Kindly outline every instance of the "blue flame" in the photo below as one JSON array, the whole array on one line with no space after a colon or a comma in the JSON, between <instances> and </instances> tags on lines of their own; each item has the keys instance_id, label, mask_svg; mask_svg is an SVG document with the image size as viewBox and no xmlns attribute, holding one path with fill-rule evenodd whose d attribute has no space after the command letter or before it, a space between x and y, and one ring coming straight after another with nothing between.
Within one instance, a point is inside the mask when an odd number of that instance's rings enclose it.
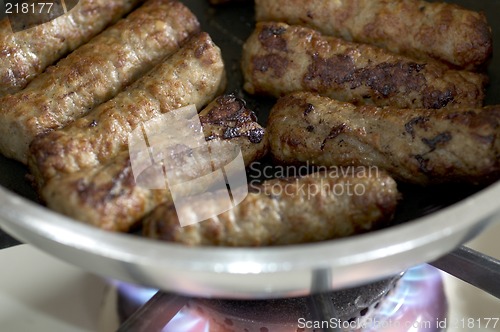
<instances>
[{"instance_id":1,"label":"blue flame","mask_svg":"<svg viewBox=\"0 0 500 332\"><path fill-rule=\"evenodd\" d=\"M445 298L441 274L438 270L428 265L423 265L407 271L396 288L383 302L379 310L372 319L378 325L363 329L364 332L380 331L392 331L417 332L426 331L433 332L440 331L436 322L443 320L447 314L447 303Z\"/></svg>"}]
</instances>

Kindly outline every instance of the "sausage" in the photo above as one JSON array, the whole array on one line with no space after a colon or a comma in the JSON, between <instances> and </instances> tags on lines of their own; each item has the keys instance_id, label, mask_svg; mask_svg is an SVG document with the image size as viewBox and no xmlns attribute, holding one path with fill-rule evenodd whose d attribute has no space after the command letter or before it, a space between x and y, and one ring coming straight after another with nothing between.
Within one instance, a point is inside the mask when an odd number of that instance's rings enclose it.
<instances>
[{"instance_id":1,"label":"sausage","mask_svg":"<svg viewBox=\"0 0 500 332\"><path fill-rule=\"evenodd\" d=\"M108 230L125 232L138 225L140 219L148 213L160 203L172 200L169 188L152 190L136 184L130 159L129 151L124 150L106 163L96 167L89 168L73 173L51 178L39 193L49 208L89 224ZM197 188L206 189L214 183L213 177L203 176L217 169L225 166L234 159L234 155L227 152L238 146L241 150L245 165L265 155L268 148L268 142L264 130L255 120L255 115L236 98L230 96L218 98L207 106L200 114L200 120L207 141L220 144L220 148L211 151L213 157L209 160L198 160L193 172L183 179L187 181L197 179ZM175 160L180 166L188 164L194 159L187 151L179 155Z\"/></svg>"},{"instance_id":2,"label":"sausage","mask_svg":"<svg viewBox=\"0 0 500 332\"><path fill-rule=\"evenodd\" d=\"M484 14L468 10L456 5L447 3L430 3L426 1L410 0L313 0L309 1L291 0L278 0L274 1L256 0L256 18L260 21L281 21L291 24L305 24L326 34L357 42L378 45L391 51L422 59L434 58L457 67L472 70L482 67L492 54L492 32Z\"/></svg>"},{"instance_id":3,"label":"sausage","mask_svg":"<svg viewBox=\"0 0 500 332\"><path fill-rule=\"evenodd\" d=\"M298 178L273 179L265 182L260 186L255 187L241 203L230 210L204 221L183 227L180 226L175 207L171 202L162 204L146 217L143 224L143 235L151 238L193 246L221 246L244 247L287 245L321 241L359 234L388 225L396 209L398 198L396 182L385 173L369 173L353 168L343 172L321 172ZM203 208L208 206L194 200L184 209Z\"/></svg>"},{"instance_id":4,"label":"sausage","mask_svg":"<svg viewBox=\"0 0 500 332\"><path fill-rule=\"evenodd\" d=\"M46 23L27 30L12 33L8 17L0 21L0 97L20 91L32 80L49 66L68 53L85 43L138 4L142 0L80 0L78 5L66 14Z\"/></svg>"},{"instance_id":5,"label":"sausage","mask_svg":"<svg viewBox=\"0 0 500 332\"><path fill-rule=\"evenodd\" d=\"M244 90L252 94L266 94L278 97L293 92L302 90L316 92L332 98L357 104L374 104L378 106L392 106L400 108L439 108L458 105L482 106L485 95L484 89L488 77L484 75L463 71L450 70L444 65L431 61L419 62L372 46L352 43L333 37L324 36L312 29L298 26L292 26L282 23L260 22L244 45L242 66L245 80Z\"/></svg>"},{"instance_id":6,"label":"sausage","mask_svg":"<svg viewBox=\"0 0 500 332\"><path fill-rule=\"evenodd\" d=\"M114 98L96 108L88 114L64 128L37 137L30 146L29 163L30 169L40 187L49 179L59 174L73 173L86 168L99 166L106 163L120 152L127 148L128 135L141 123L173 109L193 104L200 108L208 103L224 89L226 81L224 66L219 48L213 43L208 34L202 33L193 38L178 51Z\"/></svg>"},{"instance_id":7,"label":"sausage","mask_svg":"<svg viewBox=\"0 0 500 332\"><path fill-rule=\"evenodd\" d=\"M17 94L6 96L0 100L0 133L4 139L0 143L0 152L6 156L26 163L29 144L35 136L64 126L87 113L96 106L112 98L126 86L144 74L165 57L174 52L193 34L199 30L199 24L195 16L180 2L169 0L149 0L126 18L108 29L33 80L27 88Z\"/></svg>"},{"instance_id":8,"label":"sausage","mask_svg":"<svg viewBox=\"0 0 500 332\"><path fill-rule=\"evenodd\" d=\"M375 166L385 170L397 180L420 185L426 185L455 182L460 183L487 183L497 180L500 175L500 106L488 106L484 108L461 108L442 110L379 108L371 106L356 106L348 103L344 103L310 93L300 92L281 98L273 108L269 117L268 130L272 155L276 159L284 163L307 163L326 166L348 166L352 165Z\"/></svg>"}]
</instances>

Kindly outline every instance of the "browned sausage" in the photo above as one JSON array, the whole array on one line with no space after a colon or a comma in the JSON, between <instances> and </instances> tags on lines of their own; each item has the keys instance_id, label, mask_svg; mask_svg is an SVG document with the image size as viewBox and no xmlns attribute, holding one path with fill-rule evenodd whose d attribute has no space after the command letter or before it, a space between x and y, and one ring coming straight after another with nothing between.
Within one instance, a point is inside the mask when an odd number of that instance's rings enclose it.
<instances>
[{"instance_id":1,"label":"browned sausage","mask_svg":"<svg viewBox=\"0 0 500 332\"><path fill-rule=\"evenodd\" d=\"M191 35L199 30L199 24L195 16L181 3L171 0L149 0L126 18L117 23L52 67L32 81L27 88L13 95L6 96L0 100L0 134L3 138L0 142L0 152L6 156L26 163L28 147L33 138L39 134L62 127L87 113L96 106L110 99L128 85L148 71L166 56L176 51Z\"/></svg>"},{"instance_id":2,"label":"browned sausage","mask_svg":"<svg viewBox=\"0 0 500 332\"><path fill-rule=\"evenodd\" d=\"M346 166L353 165L376 166L387 171L398 180L423 185L451 182L477 183L495 181L500 175L500 106L492 106L481 108L462 108L442 110L408 110L392 108L378 108L371 106L358 107L309 93L301 92L280 99L271 112L268 124L268 130L272 153L275 158L285 163L307 163L328 166Z\"/></svg>"},{"instance_id":3,"label":"browned sausage","mask_svg":"<svg viewBox=\"0 0 500 332\"><path fill-rule=\"evenodd\" d=\"M450 3L430 3L426 1L412 0L312 0L305 1L297 0L256 0L256 16L258 21L281 21L291 24L306 24L327 34L362 43L372 44L384 47L392 51L419 58L434 58L456 66L468 69L474 69L484 64L492 54L492 32L484 14L471 11Z\"/></svg>"},{"instance_id":4,"label":"browned sausage","mask_svg":"<svg viewBox=\"0 0 500 332\"><path fill-rule=\"evenodd\" d=\"M49 208L79 220L107 230L120 231L127 231L139 222L142 217L161 203L171 199L170 189L152 190L136 184L130 160L129 152L126 150L121 152L114 158L99 166L52 178L47 183L40 192L42 199L46 201ZM240 100L230 96L218 98L199 114L206 140L220 144L220 148L212 152L211 160L197 160L198 167L194 173L188 175L185 180L204 178L196 184L204 190L213 184L213 178L204 176L215 169L226 166L235 156L228 152L236 148L240 148L246 165L263 156L267 151L268 145L264 130L255 120L255 116ZM180 166L190 163L194 157L187 152L178 156L175 160Z\"/></svg>"},{"instance_id":5,"label":"browned sausage","mask_svg":"<svg viewBox=\"0 0 500 332\"><path fill-rule=\"evenodd\" d=\"M49 22L24 31L13 33L7 18L0 21L0 97L5 95L14 93L22 89L47 67L68 53L85 43L109 25L131 10L135 6L142 0L80 0L78 5L66 14L59 17Z\"/></svg>"},{"instance_id":6,"label":"browned sausage","mask_svg":"<svg viewBox=\"0 0 500 332\"><path fill-rule=\"evenodd\" d=\"M269 23L263 22L257 24L256 29L244 45L243 56L243 69L245 80L245 89L250 93L266 94L278 97L288 93L303 90L317 92L335 99L361 104L374 104L378 106L392 106L400 108L442 108L447 106L462 105L482 106L486 76L465 71L449 70L448 67L433 61L421 62L391 53L382 49L367 45L350 43L337 38L324 36L312 29L299 26L290 26L283 23Z\"/></svg>"},{"instance_id":7,"label":"browned sausage","mask_svg":"<svg viewBox=\"0 0 500 332\"><path fill-rule=\"evenodd\" d=\"M29 166L40 188L49 179L59 174L73 173L86 168L99 166L106 163L127 147L128 134L141 123L178 107L195 104L199 109L221 93L225 86L226 80L224 66L219 48L213 43L208 34L202 33L193 38L177 52L160 64L156 68L109 101L97 107L93 111L66 127L36 138L30 146Z\"/></svg>"},{"instance_id":8,"label":"browned sausage","mask_svg":"<svg viewBox=\"0 0 500 332\"><path fill-rule=\"evenodd\" d=\"M161 205L145 218L142 235L152 238L194 246L202 245L217 246L259 246L286 245L320 241L358 234L387 225L394 214L398 199L398 193L395 181L383 172L377 173L360 172L354 169L339 176L333 176L329 172L317 173L301 178L290 178L270 180L257 187L238 205L232 209L202 222L182 227L180 225L174 205L167 203ZM203 208L207 205L195 200L184 209Z\"/></svg>"}]
</instances>

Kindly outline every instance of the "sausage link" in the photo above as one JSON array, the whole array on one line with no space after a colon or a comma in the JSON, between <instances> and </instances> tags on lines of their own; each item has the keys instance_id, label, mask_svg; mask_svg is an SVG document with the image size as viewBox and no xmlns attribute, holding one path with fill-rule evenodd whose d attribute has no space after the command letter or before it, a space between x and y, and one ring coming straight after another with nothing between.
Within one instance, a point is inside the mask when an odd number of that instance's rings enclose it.
<instances>
[{"instance_id":1,"label":"sausage link","mask_svg":"<svg viewBox=\"0 0 500 332\"><path fill-rule=\"evenodd\" d=\"M301 178L288 178L271 180L256 188L241 203L230 210L202 222L182 227L179 223L175 206L169 203L162 204L146 217L143 224L143 235L147 237L194 246L229 246L233 247L286 245L322 241L366 232L387 225L394 214L398 199L398 193L395 181L383 172L377 173L360 172L354 168L348 171L315 173ZM204 208L208 206L193 200L185 209Z\"/></svg>"},{"instance_id":2,"label":"sausage link","mask_svg":"<svg viewBox=\"0 0 500 332\"><path fill-rule=\"evenodd\" d=\"M497 180L500 176L500 106L490 106L483 108L461 108L441 110L378 108L371 106L357 106L309 93L301 92L281 98L271 111L268 126L268 131L273 157L285 163L308 163L326 166L348 166L353 165L376 166L387 171L397 180L422 185L451 182L464 183L486 183Z\"/></svg>"},{"instance_id":3,"label":"sausage link","mask_svg":"<svg viewBox=\"0 0 500 332\"><path fill-rule=\"evenodd\" d=\"M106 163L120 152L127 148L128 135L141 123L173 109L193 104L199 109L208 103L224 89L226 80L224 66L219 48L213 43L208 34L202 33L193 38L177 52L111 100L97 107L87 115L77 120L66 127L38 137L30 145L29 164L31 171L40 187L49 179L59 174L73 173L86 168L99 166Z\"/></svg>"},{"instance_id":4,"label":"sausage link","mask_svg":"<svg viewBox=\"0 0 500 332\"><path fill-rule=\"evenodd\" d=\"M433 61L419 62L372 46L352 43L333 37L324 36L312 29L298 26L290 26L283 23L272 23L260 22L245 44L243 52L243 71L245 79L245 89L250 93L267 94L278 97L288 93L302 90L317 92L335 99L360 104L374 104L378 106L392 106L400 108L442 108L447 106L460 105L482 106L485 95L484 89L487 79L485 75L462 71L451 70L446 66Z\"/></svg>"},{"instance_id":5,"label":"sausage link","mask_svg":"<svg viewBox=\"0 0 500 332\"><path fill-rule=\"evenodd\" d=\"M26 163L29 143L38 135L64 126L85 114L98 105L110 99L127 86L152 68L168 55L176 51L191 35L199 30L199 24L195 16L180 2L169 0L149 0L125 19L117 23L52 67L32 81L28 87L19 93L5 97L0 100L0 135L6 139L0 140L0 151L6 156Z\"/></svg>"},{"instance_id":6,"label":"sausage link","mask_svg":"<svg viewBox=\"0 0 500 332\"><path fill-rule=\"evenodd\" d=\"M20 32L12 33L8 18L0 20L0 97L20 91L32 80L49 66L65 55L88 41L109 25L128 12L143 0L80 0L78 5L66 14L44 24Z\"/></svg>"},{"instance_id":7,"label":"sausage link","mask_svg":"<svg viewBox=\"0 0 500 332\"><path fill-rule=\"evenodd\" d=\"M280 21L292 24L304 24L319 30L326 34L362 43L372 44L386 48L391 51L422 59L433 58L458 67L473 70L484 65L492 53L492 32L484 14L468 10L453 4L445 3L430 3L426 1L410 0L310 0L306 1L294 0L278 0L274 1L256 0L256 16L258 21Z\"/></svg>"},{"instance_id":8,"label":"sausage link","mask_svg":"<svg viewBox=\"0 0 500 332\"><path fill-rule=\"evenodd\" d=\"M137 184L135 180L128 150L124 150L105 164L52 178L47 183L39 193L49 208L79 220L107 230L126 232L138 224L140 219L161 203L172 200L169 188L152 190ZM219 143L219 148L211 151L211 160L193 157L188 151L175 157L178 168L184 165L195 165L183 180L188 181L195 179L199 190L205 190L215 183L213 177L205 176L214 170L225 166L234 159L234 154L229 152L240 149L246 166L267 153L268 141L264 130L255 120L255 115L234 97L220 97L210 104L200 114L200 119L207 142Z\"/></svg>"}]
</instances>

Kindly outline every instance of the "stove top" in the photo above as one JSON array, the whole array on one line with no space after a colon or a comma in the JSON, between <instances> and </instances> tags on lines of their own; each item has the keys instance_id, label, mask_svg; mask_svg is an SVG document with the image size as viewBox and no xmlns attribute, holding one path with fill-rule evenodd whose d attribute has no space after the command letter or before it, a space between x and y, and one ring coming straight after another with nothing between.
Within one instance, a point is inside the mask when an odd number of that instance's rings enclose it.
<instances>
[{"instance_id":1,"label":"stove top","mask_svg":"<svg viewBox=\"0 0 500 332\"><path fill-rule=\"evenodd\" d=\"M103 296L106 286L104 280L96 276L83 272L79 269L55 259L29 245L20 245L0 250L0 263L3 268L0 274L0 330L12 332L30 331L49 332L90 332L100 331L98 318L100 313Z\"/></svg>"},{"instance_id":2,"label":"stove top","mask_svg":"<svg viewBox=\"0 0 500 332\"><path fill-rule=\"evenodd\" d=\"M20 245L0 250L0 263L4 268L0 276L0 325L3 330L11 332L37 331L42 332L96 332L115 331L119 325L119 318L114 308L116 301L116 293L109 292L109 284L102 278L83 272L40 251L29 245ZM500 302L496 298L443 273L444 284L449 305L449 312L450 332L469 331L468 324L473 324L477 327L474 331L500 331L500 321L494 329L490 320L490 327L485 328L488 318L498 318L500 314ZM469 245L479 251L500 258L500 244L497 239L500 232L500 224L490 229ZM481 323L482 329L478 328Z\"/></svg>"},{"instance_id":3,"label":"stove top","mask_svg":"<svg viewBox=\"0 0 500 332\"><path fill-rule=\"evenodd\" d=\"M267 300L235 300L184 298L174 294L158 293L154 295L154 291L120 282L113 282L115 290L118 294L117 308L122 324L118 332L139 331L150 331L153 325L157 331L168 332L240 332L284 332L339 331L376 332L435 332L444 331L446 323L448 306L445 295L440 271L428 265L424 265L413 268L401 275L364 286L305 297Z\"/></svg>"}]
</instances>

